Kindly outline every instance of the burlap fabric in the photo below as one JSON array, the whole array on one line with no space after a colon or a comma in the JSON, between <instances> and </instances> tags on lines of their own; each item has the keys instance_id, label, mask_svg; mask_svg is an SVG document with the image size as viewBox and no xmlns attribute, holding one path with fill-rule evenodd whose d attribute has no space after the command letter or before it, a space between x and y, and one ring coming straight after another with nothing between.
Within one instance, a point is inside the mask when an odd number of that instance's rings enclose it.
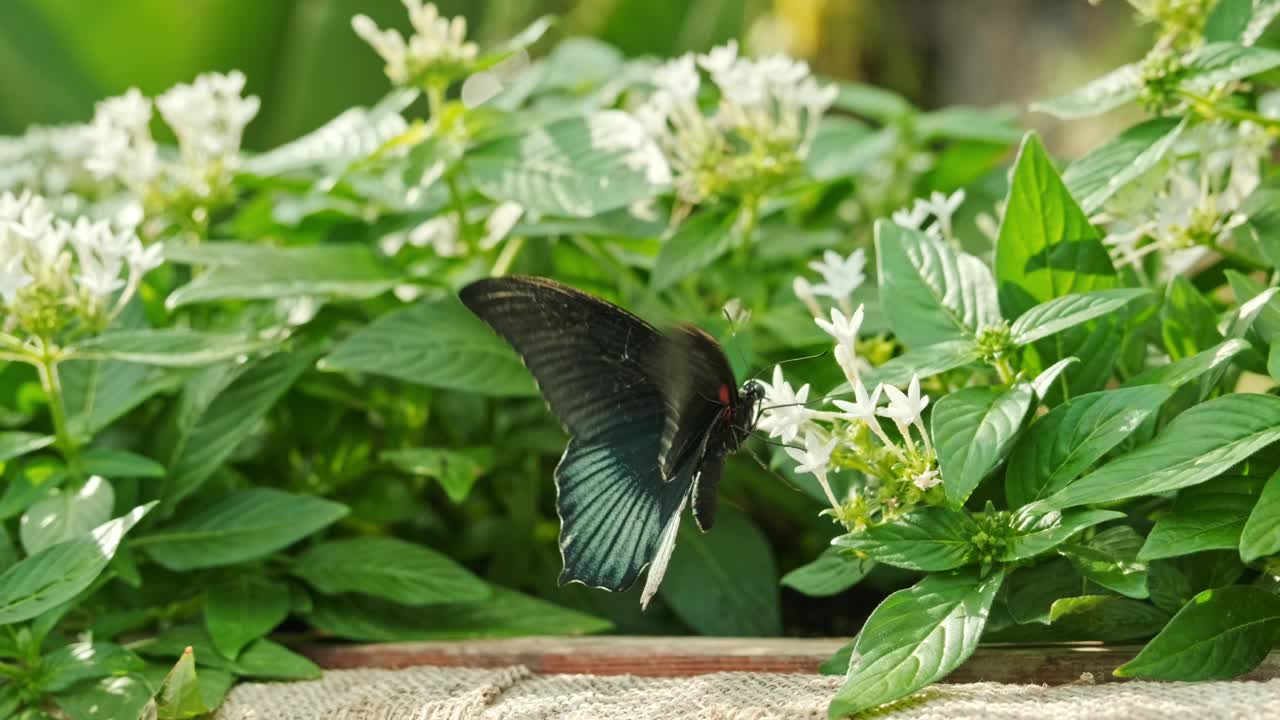
<instances>
[{"instance_id":1,"label":"burlap fabric","mask_svg":"<svg viewBox=\"0 0 1280 720\"><path fill-rule=\"evenodd\" d=\"M531 720L548 718L646 720L773 720L826 717L825 706L839 684L839 678L792 674L727 673L679 678L646 678L630 676L536 675L519 666L499 669L432 668L330 671L320 681L295 683L253 683L237 686L216 716L217 720ZM987 683L933 686L903 701L868 716L890 720L1153 720L1280 719L1280 680L1265 682L1079 684L1055 687Z\"/></svg>"}]
</instances>

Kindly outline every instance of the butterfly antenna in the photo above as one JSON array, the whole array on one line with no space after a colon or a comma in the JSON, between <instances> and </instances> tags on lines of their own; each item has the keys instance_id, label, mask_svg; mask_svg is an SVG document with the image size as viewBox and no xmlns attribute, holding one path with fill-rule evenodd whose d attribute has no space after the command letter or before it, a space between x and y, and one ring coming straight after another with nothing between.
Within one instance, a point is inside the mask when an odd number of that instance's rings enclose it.
<instances>
[{"instance_id":1,"label":"butterfly antenna","mask_svg":"<svg viewBox=\"0 0 1280 720\"><path fill-rule=\"evenodd\" d=\"M737 332L737 328L727 308L722 308L722 313L725 317L729 328L729 338L732 339L736 338ZM739 366L745 370L747 367L747 360L741 349L735 345L731 350L738 355L737 359Z\"/></svg>"},{"instance_id":2,"label":"butterfly antenna","mask_svg":"<svg viewBox=\"0 0 1280 720\"><path fill-rule=\"evenodd\" d=\"M831 351L823 351L823 352L811 355L788 359L780 361L758 371L751 379L755 380L767 370L771 370L776 367L781 365L820 358L828 354Z\"/></svg>"},{"instance_id":3,"label":"butterfly antenna","mask_svg":"<svg viewBox=\"0 0 1280 720\"><path fill-rule=\"evenodd\" d=\"M748 447L744 447L748 453L760 466L764 470L788 487L798 492L803 492L803 490L797 486L784 476L768 466L763 460L755 451ZM789 447L783 444L765 440L768 443L785 447Z\"/></svg>"}]
</instances>

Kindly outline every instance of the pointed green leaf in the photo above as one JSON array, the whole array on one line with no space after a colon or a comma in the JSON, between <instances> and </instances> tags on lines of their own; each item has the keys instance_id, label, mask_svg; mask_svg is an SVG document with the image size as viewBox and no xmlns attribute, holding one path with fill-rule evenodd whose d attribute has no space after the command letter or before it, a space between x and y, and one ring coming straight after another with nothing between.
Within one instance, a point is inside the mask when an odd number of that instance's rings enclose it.
<instances>
[{"instance_id":1,"label":"pointed green leaf","mask_svg":"<svg viewBox=\"0 0 1280 720\"><path fill-rule=\"evenodd\" d=\"M1101 114L1126 104L1136 99L1142 86L1141 71L1137 64L1125 65L1066 94L1048 100L1032 103L1032 111L1047 113L1061 119L1086 117Z\"/></svg>"},{"instance_id":2,"label":"pointed green leaf","mask_svg":"<svg viewBox=\"0 0 1280 720\"><path fill-rule=\"evenodd\" d=\"M179 521L152 530L135 541L135 546L144 547L153 560L169 570L180 571L229 565L266 556L318 531L344 517L348 511L344 505L313 496L293 494L266 487L258 487L237 492L186 516Z\"/></svg>"},{"instance_id":3,"label":"pointed green leaf","mask_svg":"<svg viewBox=\"0 0 1280 720\"><path fill-rule=\"evenodd\" d=\"M249 338L241 335L206 333L183 328L166 328L117 331L97 336L79 343L67 350L73 357L83 359L103 359L170 367L189 367L207 365L263 350L275 344L274 340Z\"/></svg>"},{"instance_id":4,"label":"pointed green leaf","mask_svg":"<svg viewBox=\"0 0 1280 720\"><path fill-rule=\"evenodd\" d=\"M742 240L741 233L734 230L739 218L737 214L709 211L700 213L684 221L674 234L664 240L654 264L650 284L654 291L666 290L685 278L707 267L729 251L735 243Z\"/></svg>"},{"instance_id":5,"label":"pointed green leaf","mask_svg":"<svg viewBox=\"0 0 1280 720\"><path fill-rule=\"evenodd\" d=\"M839 548L829 547L822 552L817 559L790 572L783 576L780 582L784 586L790 587L810 597L826 597L838 594L859 583L874 566L874 561L861 559L842 552Z\"/></svg>"},{"instance_id":6,"label":"pointed green leaf","mask_svg":"<svg viewBox=\"0 0 1280 720\"><path fill-rule=\"evenodd\" d=\"M15 431L0 432L0 463L48 447L54 443L55 437L34 433Z\"/></svg>"},{"instance_id":7,"label":"pointed green leaf","mask_svg":"<svg viewBox=\"0 0 1280 720\"><path fill-rule=\"evenodd\" d=\"M1149 291L1143 288L1122 288L1079 294L1064 295L1031 307L1012 324L1010 329L1012 341L1019 345L1025 345L1055 334L1070 328L1116 311L1138 298L1149 295Z\"/></svg>"},{"instance_id":8,"label":"pointed green leaf","mask_svg":"<svg viewBox=\"0 0 1280 720\"><path fill-rule=\"evenodd\" d=\"M1230 492L1209 491L1209 484L1184 491L1168 514L1159 517L1150 532L1138 556L1140 560L1146 561L1192 554L1209 550L1234 549L1239 546L1246 521L1257 498L1253 495ZM1202 489L1206 492L1190 492Z\"/></svg>"},{"instance_id":9,"label":"pointed green leaf","mask_svg":"<svg viewBox=\"0 0 1280 720\"><path fill-rule=\"evenodd\" d=\"M240 573L211 586L207 594L204 612L204 622L212 641L220 652L227 658L237 658L243 648L251 642L268 634L288 616L290 608L290 592L286 584L245 573Z\"/></svg>"},{"instance_id":10,"label":"pointed green leaf","mask_svg":"<svg viewBox=\"0 0 1280 720\"><path fill-rule=\"evenodd\" d=\"M1034 133L1028 133L1016 160L1006 201L1007 207L998 235L995 266L1000 308L1008 319L1015 320L1033 306L1065 295L1108 289L1116 286L1115 270L1097 232L1071 196L1039 139Z\"/></svg>"},{"instance_id":11,"label":"pointed green leaf","mask_svg":"<svg viewBox=\"0 0 1280 720\"><path fill-rule=\"evenodd\" d=\"M1154 168L1173 146L1186 127L1187 120L1175 117L1163 117L1150 120L1132 127L1070 164L1062 174L1062 178L1072 196L1078 199L1085 213L1095 213L1120 190Z\"/></svg>"},{"instance_id":12,"label":"pointed green leaf","mask_svg":"<svg viewBox=\"0 0 1280 720\"><path fill-rule=\"evenodd\" d=\"M1010 507L1016 508L1050 496L1067 486L1107 453L1126 439L1172 395L1172 389L1162 385L1148 385L1134 388L1121 388L1078 396L1059 406L1033 423L1013 449L1005 477L1005 494Z\"/></svg>"},{"instance_id":13,"label":"pointed green leaf","mask_svg":"<svg viewBox=\"0 0 1280 720\"><path fill-rule=\"evenodd\" d=\"M100 477L90 477L78 490L57 490L33 505L23 514L19 527L19 535L23 546L28 554L34 554L53 545L71 540L86 534L110 519L115 500L115 494L111 483Z\"/></svg>"},{"instance_id":14,"label":"pointed green leaf","mask_svg":"<svg viewBox=\"0 0 1280 720\"><path fill-rule=\"evenodd\" d=\"M1029 384L1021 383L1009 389L986 387L966 388L942 397L933 409L930 424L947 499L954 506L960 506L978 486L1004 459L1015 440L1031 405L1033 390Z\"/></svg>"},{"instance_id":15,"label":"pointed green leaf","mask_svg":"<svg viewBox=\"0 0 1280 720\"><path fill-rule=\"evenodd\" d=\"M972 541L980 530L966 512L939 507L925 506L892 521L837 537L832 544L860 551L872 560L897 567L918 571L935 572L958 568L975 560L978 549Z\"/></svg>"},{"instance_id":16,"label":"pointed green leaf","mask_svg":"<svg viewBox=\"0 0 1280 720\"><path fill-rule=\"evenodd\" d=\"M1007 562L1029 559L1053 549L1066 542L1083 530L1101 523L1124 517L1124 513L1102 510L1069 510L1064 512L1054 511L1041 515L1030 513L1015 515L1013 529L1016 533L1007 540L999 560Z\"/></svg>"},{"instance_id":17,"label":"pointed green leaf","mask_svg":"<svg viewBox=\"0 0 1280 720\"><path fill-rule=\"evenodd\" d=\"M489 588L483 581L445 555L424 546L386 537L367 537L346 540L330 541L312 546L297 559L290 569L291 573L324 594L361 593L412 606L446 603L479 602L488 596Z\"/></svg>"},{"instance_id":18,"label":"pointed green leaf","mask_svg":"<svg viewBox=\"0 0 1280 720\"><path fill-rule=\"evenodd\" d=\"M941 679L965 661L976 648L996 593L1003 579L1001 571L982 579L971 570L943 575L930 575L911 588L894 592L876 608L866 622L854 646L846 679L829 706L829 717L842 717L898 699Z\"/></svg>"},{"instance_id":19,"label":"pointed green leaf","mask_svg":"<svg viewBox=\"0 0 1280 720\"><path fill-rule=\"evenodd\" d=\"M1116 670L1114 674L1121 677L1192 681L1228 679L1249 671L1260 663L1280 638L1280 597L1261 588L1234 586L1204 591L1195 596L1136 657Z\"/></svg>"},{"instance_id":20,"label":"pointed green leaf","mask_svg":"<svg viewBox=\"0 0 1280 720\"><path fill-rule=\"evenodd\" d=\"M876 244L881 301L887 319L896 336L911 349L949 341L971 338L979 328L995 324L1000 318L991 273L982 262L918 231L881 219L875 226Z\"/></svg>"},{"instance_id":21,"label":"pointed green leaf","mask_svg":"<svg viewBox=\"0 0 1280 720\"><path fill-rule=\"evenodd\" d=\"M1242 560L1247 563L1262 557L1280 553L1280 471L1276 471L1268 480L1263 489L1261 496L1250 513L1241 534L1239 547Z\"/></svg>"},{"instance_id":22,"label":"pointed green leaf","mask_svg":"<svg viewBox=\"0 0 1280 720\"><path fill-rule=\"evenodd\" d=\"M512 348L454 297L449 298L418 304L386 314L341 342L320 363L321 369L382 375L422 385L497 396L525 396L537 393L531 377Z\"/></svg>"},{"instance_id":23,"label":"pointed green leaf","mask_svg":"<svg viewBox=\"0 0 1280 720\"><path fill-rule=\"evenodd\" d=\"M870 389L881 383L897 386L905 385L910 382L911 378L917 376L923 379L976 362L980 356L977 346L972 339L962 339L931 345L906 352L869 371L863 380Z\"/></svg>"},{"instance_id":24,"label":"pointed green leaf","mask_svg":"<svg viewBox=\"0 0 1280 720\"><path fill-rule=\"evenodd\" d=\"M192 649L187 647L164 681L157 696L157 720L188 720L202 716L209 712L209 708L204 704L197 680L196 666Z\"/></svg>"},{"instance_id":25,"label":"pointed green leaf","mask_svg":"<svg viewBox=\"0 0 1280 720\"><path fill-rule=\"evenodd\" d=\"M1213 478L1280 438L1280 398L1265 395L1233 394L1208 400L1180 414L1151 442L1070 483L1043 501L1047 508L1061 508L1108 502L1173 490L1197 484Z\"/></svg>"},{"instance_id":26,"label":"pointed green leaf","mask_svg":"<svg viewBox=\"0 0 1280 720\"><path fill-rule=\"evenodd\" d=\"M238 245L233 260L216 263L168 296L166 306L172 309L196 303L230 299L261 300L303 296L338 297L360 299L374 297L390 289L402 280L402 273L368 245L352 243L319 245L300 247L276 247L265 245Z\"/></svg>"},{"instance_id":27,"label":"pointed green leaf","mask_svg":"<svg viewBox=\"0 0 1280 720\"><path fill-rule=\"evenodd\" d=\"M1147 565L1136 558L1144 540L1129 526L1116 526L1103 531L1084 543L1063 545L1058 551L1070 560L1085 577L1103 587L1129 597L1143 599L1149 597Z\"/></svg>"},{"instance_id":28,"label":"pointed green leaf","mask_svg":"<svg viewBox=\"0 0 1280 720\"><path fill-rule=\"evenodd\" d=\"M479 476L490 469L494 462L494 453L492 448L482 446L473 448L450 449L442 448L402 448L382 453L383 460L408 473L436 478L452 502L461 503L466 499Z\"/></svg>"}]
</instances>

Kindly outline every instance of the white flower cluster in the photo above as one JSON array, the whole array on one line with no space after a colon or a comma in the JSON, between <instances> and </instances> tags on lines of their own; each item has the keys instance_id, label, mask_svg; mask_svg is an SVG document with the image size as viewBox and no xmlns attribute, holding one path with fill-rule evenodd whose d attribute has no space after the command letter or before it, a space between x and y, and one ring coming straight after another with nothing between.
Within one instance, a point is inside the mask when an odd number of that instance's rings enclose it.
<instances>
[{"instance_id":1,"label":"white flower cluster","mask_svg":"<svg viewBox=\"0 0 1280 720\"><path fill-rule=\"evenodd\" d=\"M1240 207L1262 182L1261 168L1271 152L1273 138L1264 128L1249 122L1239 123L1214 122L1191 127L1161 162L1112 198L1092 220L1108 229L1106 241L1115 261L1141 268L1148 254L1160 252L1162 276L1169 277L1185 271L1214 247L1228 240L1233 231L1247 220Z\"/></svg>"},{"instance_id":2,"label":"white flower cluster","mask_svg":"<svg viewBox=\"0 0 1280 720\"><path fill-rule=\"evenodd\" d=\"M394 85L415 85L445 82L462 73L478 54L477 44L466 41L466 18L459 16L451 19L441 16L435 5L417 0L403 0L414 32L407 40L395 29L380 29L372 19L360 13L352 18L352 26L357 35L368 43L385 62L385 73Z\"/></svg>"},{"instance_id":3,"label":"white flower cluster","mask_svg":"<svg viewBox=\"0 0 1280 720\"><path fill-rule=\"evenodd\" d=\"M832 250L825 251L822 260L809 262L809 267L821 276L821 281L815 284L802 276L796 277L793 282L793 291L820 323L824 312L818 300L819 296L829 298L846 314L851 314L853 293L865 283L866 253L860 247L844 258Z\"/></svg>"},{"instance_id":4,"label":"white flower cluster","mask_svg":"<svg viewBox=\"0 0 1280 720\"><path fill-rule=\"evenodd\" d=\"M162 155L152 135L153 103L137 89L97 102L93 118L88 124L32 128L20 137L0 141L0 190L29 191L60 200L73 194L90 201L111 197L126 191L141 199L189 193L204 199L230 181L230 173L239 163L242 132L259 110L259 98L242 96L246 76L235 70L226 74L212 73L199 75L192 84L178 84L155 99L161 115L177 136L182 162L173 162ZM59 203L60 212L79 210L79 200Z\"/></svg>"},{"instance_id":5,"label":"white flower cluster","mask_svg":"<svg viewBox=\"0 0 1280 720\"><path fill-rule=\"evenodd\" d=\"M162 264L164 247L158 243L144 247L132 228L115 229L106 221L91 221L82 217L71 223L55 217L42 197L28 193L17 195L8 192L0 196L0 306L5 310L4 331L48 338L60 332L74 315L92 329L101 330L125 306L147 272Z\"/></svg>"},{"instance_id":6,"label":"white flower cluster","mask_svg":"<svg viewBox=\"0 0 1280 720\"><path fill-rule=\"evenodd\" d=\"M784 378L780 367L776 367L771 382L766 384L765 410L758 426L787 445L802 438L803 448L787 447L786 451L797 463L796 472L814 474L839 518L844 504L834 495L829 482L833 453L844 443L849 445L848 453L856 455L867 449L851 443L864 426L879 444L879 452L887 456L892 467L906 473L906 480L923 492L941 483L932 442L923 423L922 415L929 402L929 396L921 394L919 377L913 376L905 392L891 385L879 384L869 393L862 381L861 372L865 364L857 355L856 343L863 321L864 309L861 305L848 317L838 309L831 309L830 320L816 317L816 323L835 340L834 355L853 391L854 401L834 400L839 412L808 408L810 388L807 384L796 391ZM893 439L880 424L879 418L889 419L897 429L900 440ZM881 406L881 396L887 396L889 404ZM913 431L919 436L920 444L913 438ZM871 482L887 478L868 477Z\"/></svg>"},{"instance_id":7,"label":"white flower cluster","mask_svg":"<svg viewBox=\"0 0 1280 720\"><path fill-rule=\"evenodd\" d=\"M654 74L654 91L635 113L662 149L674 173L675 188L682 201L695 204L717 196L758 192L780 177L785 177L807 156L821 118L837 96L836 86L819 84L805 63L780 55L754 60L739 56L736 42L731 42L704 55L687 54L661 66ZM702 81L699 67L709 75L720 97L714 112L706 114L697 101Z\"/></svg>"},{"instance_id":8,"label":"white flower cluster","mask_svg":"<svg viewBox=\"0 0 1280 720\"><path fill-rule=\"evenodd\" d=\"M891 219L896 225L917 230L923 230L930 236L954 244L958 242L953 231L953 217L965 200L965 190L958 190L950 195L935 191L927 198L916 198L912 207L900 209L892 213Z\"/></svg>"}]
</instances>

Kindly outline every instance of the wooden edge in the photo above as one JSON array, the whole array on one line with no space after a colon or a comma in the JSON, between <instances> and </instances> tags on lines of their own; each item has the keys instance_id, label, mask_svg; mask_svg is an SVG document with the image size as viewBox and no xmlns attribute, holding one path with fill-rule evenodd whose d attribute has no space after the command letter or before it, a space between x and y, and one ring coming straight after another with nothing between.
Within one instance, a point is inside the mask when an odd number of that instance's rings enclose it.
<instances>
[{"instance_id":1,"label":"wooden edge","mask_svg":"<svg viewBox=\"0 0 1280 720\"><path fill-rule=\"evenodd\" d=\"M600 637L555 637L353 645L323 644L302 648L305 654L325 669L376 668L394 669L421 666L464 667L495 667L522 665L537 673L674 677L724 672L816 673L819 666L847 642L839 639L796 639L604 636ZM1111 682L1123 680L1112 675L1113 670L1136 655L1139 646L1115 646L1089 643L1031 646L981 646L969 661L946 678L946 683L988 682L1059 685L1082 681ZM1256 670L1238 679L1261 680L1280 678L1280 652L1272 652Z\"/></svg>"}]
</instances>

